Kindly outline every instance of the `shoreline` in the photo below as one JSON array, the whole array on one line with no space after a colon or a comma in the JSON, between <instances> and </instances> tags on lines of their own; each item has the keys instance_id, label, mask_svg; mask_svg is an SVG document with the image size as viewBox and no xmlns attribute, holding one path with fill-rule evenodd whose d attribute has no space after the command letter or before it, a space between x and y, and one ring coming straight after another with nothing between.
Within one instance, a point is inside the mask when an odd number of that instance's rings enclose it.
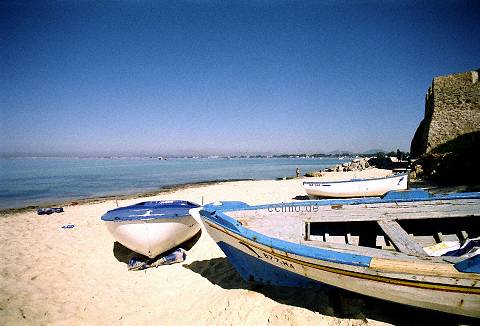
<instances>
[{"instance_id":1,"label":"shoreline","mask_svg":"<svg viewBox=\"0 0 480 326\"><path fill-rule=\"evenodd\" d=\"M201 181L167 185L161 187L155 190L150 191L126 194L118 194L99 196L80 198L75 198L60 200L45 201L40 203L25 206L9 208L0 208L0 217L13 214L18 214L44 207L67 207L105 202L111 200L127 200L144 198L158 196L163 194L167 194L190 188L199 188L217 184L238 182L241 181L271 181L294 180L304 179L308 180L313 179L330 179L334 180L347 179L350 174L357 175L362 173L361 171L327 172L324 171L322 177L309 177L305 176L295 177L295 176L272 179L222 179ZM409 188L426 188L435 193L442 192L456 192L479 191L479 186L457 186L443 187L421 179L409 180ZM387 169L380 169L374 167L363 170L367 177L372 169L382 170L386 173L394 171ZM340 177L345 175L347 178Z\"/></svg>"},{"instance_id":2,"label":"shoreline","mask_svg":"<svg viewBox=\"0 0 480 326\"><path fill-rule=\"evenodd\" d=\"M139 271L127 271L128 260L137 254L116 243L100 217L117 205L114 197L85 200L67 208L63 213L40 217L34 210L11 212L0 218L0 252L5 263L2 268L0 308L0 324L16 325L31 324L70 324L79 325L102 324L124 324L133 325L154 324L161 320L164 325L268 325L366 325L405 324L410 323L423 324L443 315L338 290L317 289L305 297L305 289L270 286L253 286L241 278L215 242L204 231L188 249L185 262ZM378 177L392 171L378 169L368 169L361 172L333 172L319 178L302 178L287 180L267 180L212 182L183 185L160 192L146 200L166 200L181 199L194 202L233 201L242 201L251 205L270 203L290 202L305 196L302 181L359 177ZM117 202L119 207L134 204L138 196L126 196ZM459 317L453 316L449 320L457 321ZM63 225L75 225L65 230Z\"/></svg>"},{"instance_id":3,"label":"shoreline","mask_svg":"<svg viewBox=\"0 0 480 326\"><path fill-rule=\"evenodd\" d=\"M42 207L64 207L81 205L104 202L110 200L125 200L149 197L157 196L162 194L166 194L177 191L190 188L204 187L216 184L243 181L257 181L256 179L221 179L217 180L211 180L185 183L170 185L166 185L156 190L152 191L143 192L128 194L109 195L83 198L76 198L54 201L56 200L42 202L36 205L32 205L10 208L0 208L0 216L21 213L31 210L35 210ZM268 179L258 179L258 181L264 180L270 180Z\"/></svg>"},{"instance_id":4,"label":"shoreline","mask_svg":"<svg viewBox=\"0 0 480 326\"><path fill-rule=\"evenodd\" d=\"M222 179L183 183L163 186L156 190L136 193L99 196L80 198L75 198L60 200L45 201L35 204L25 206L8 208L0 208L0 216L23 213L43 207L65 207L81 205L104 202L110 200L125 200L143 198L156 196L190 188L204 187L217 184L241 181L277 181L286 180L307 179L316 178L303 176L298 177L292 176L287 177L278 177L274 179ZM337 172L324 172L325 176L332 175L335 179L338 178ZM347 172L338 172L341 174L347 174Z\"/></svg>"},{"instance_id":5,"label":"shoreline","mask_svg":"<svg viewBox=\"0 0 480 326\"><path fill-rule=\"evenodd\" d=\"M69 164L47 164L48 171L55 171L66 167L74 169L59 181L55 179L63 174L55 172L46 173L43 179L37 180L29 175L25 177L27 181L17 180L18 168L14 169L12 173L12 178L8 179L0 190L4 195L0 201L0 215L12 212L51 206L68 205L72 202L82 203L113 198L126 198L150 196L171 190L180 189L185 186L194 186L222 182L245 180L274 180L278 178L293 175L297 165L302 166L306 164L302 170L307 171L338 163L337 160L329 160L322 163L318 160L310 163L304 163L308 160L288 158L289 163L285 167L276 163L267 163L267 170L249 171L256 168L255 158L247 159L247 163L216 163L219 159L204 159L215 163L200 163L197 170L203 173L194 172L193 175L189 170L192 163L183 163L170 166L165 171L161 170L155 177L151 177L150 172L155 172L158 165L148 163L144 172L134 173L127 178L121 178L119 182L110 180L113 169L128 169L119 171L120 175L125 175L135 164L128 163L124 168L116 163L112 165L106 163L83 163L78 166ZM97 164L103 169L105 164L109 167L103 172L101 171L90 175L89 169L95 168ZM42 165L28 163L27 167L34 170L44 168ZM82 177L84 173L88 176L85 180L81 179L78 185L76 179ZM236 172L237 166L241 168L246 167L245 171ZM89 168L84 172L77 169ZM2 159L8 162L15 159ZM137 163L143 167L144 163ZM97 183L96 174L99 179ZM220 170L216 171L217 166Z\"/></svg>"}]
</instances>

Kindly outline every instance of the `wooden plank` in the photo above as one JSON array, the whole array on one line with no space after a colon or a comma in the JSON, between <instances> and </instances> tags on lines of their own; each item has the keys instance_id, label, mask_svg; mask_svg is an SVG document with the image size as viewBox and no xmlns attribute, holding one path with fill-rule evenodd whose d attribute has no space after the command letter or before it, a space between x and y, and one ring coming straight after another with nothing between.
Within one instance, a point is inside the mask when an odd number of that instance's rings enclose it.
<instances>
[{"instance_id":1,"label":"wooden plank","mask_svg":"<svg viewBox=\"0 0 480 326\"><path fill-rule=\"evenodd\" d=\"M425 256L427 255L421 246L413 240L413 239L396 221L390 220L381 220L377 222L384 232L386 234L397 250L404 253L417 256Z\"/></svg>"},{"instance_id":2,"label":"wooden plank","mask_svg":"<svg viewBox=\"0 0 480 326\"><path fill-rule=\"evenodd\" d=\"M463 230L462 230L458 236L460 241L464 241L467 240L469 236L467 232Z\"/></svg>"},{"instance_id":3,"label":"wooden plank","mask_svg":"<svg viewBox=\"0 0 480 326\"><path fill-rule=\"evenodd\" d=\"M351 233L347 233L345 237L346 237L345 239L345 243L348 244L352 245L353 243L351 236Z\"/></svg>"},{"instance_id":4,"label":"wooden plank","mask_svg":"<svg viewBox=\"0 0 480 326\"><path fill-rule=\"evenodd\" d=\"M391 207L373 208L358 206L354 209L343 210L331 210L323 209L314 214L299 213L303 219L307 219L311 222L334 222L357 221L369 221L398 219L399 220L415 219L452 218L469 216L474 217L480 217L480 202L479 205L458 206L452 207L447 205L445 206L400 207L396 208Z\"/></svg>"},{"instance_id":5,"label":"wooden plank","mask_svg":"<svg viewBox=\"0 0 480 326\"><path fill-rule=\"evenodd\" d=\"M403 273L419 275L427 275L439 277L452 277L460 279L469 279L480 280L480 275L473 273L464 273L457 271L452 263L438 263L418 261L392 259L384 258L372 258L369 268L384 272Z\"/></svg>"},{"instance_id":6,"label":"wooden plank","mask_svg":"<svg viewBox=\"0 0 480 326\"><path fill-rule=\"evenodd\" d=\"M354 245L335 243L312 240L313 239L307 240L309 241L301 240L296 242L293 238L290 242L294 242L314 247L327 249L331 249L336 251L348 253L353 254L357 254L371 257L390 258L400 258L404 260L419 259L416 257L410 256L400 252L379 249ZM432 260L437 260L437 257L427 257L427 259Z\"/></svg>"},{"instance_id":7,"label":"wooden plank","mask_svg":"<svg viewBox=\"0 0 480 326\"><path fill-rule=\"evenodd\" d=\"M444 241L444 238L442 232L436 232L434 235L434 237L436 241L437 242L439 243Z\"/></svg>"},{"instance_id":8,"label":"wooden plank","mask_svg":"<svg viewBox=\"0 0 480 326\"><path fill-rule=\"evenodd\" d=\"M310 226L310 222L305 222L305 227L304 240L307 240L307 242L310 238L310 230L311 230Z\"/></svg>"},{"instance_id":9,"label":"wooden plank","mask_svg":"<svg viewBox=\"0 0 480 326\"><path fill-rule=\"evenodd\" d=\"M359 222L366 221L389 220L396 219L401 220L424 219L454 218L459 218L468 216L474 218L480 218L480 206L478 211L474 212L460 211L443 211L421 212L414 213L397 211L399 212L385 213L372 211L370 212L364 212L364 214L360 214L360 212L344 212L340 214L330 214L330 213L319 216L310 216L312 217L302 216L304 219L313 222L340 222L355 221Z\"/></svg>"},{"instance_id":10,"label":"wooden plank","mask_svg":"<svg viewBox=\"0 0 480 326\"><path fill-rule=\"evenodd\" d=\"M383 219L397 219L401 220L408 219L441 218L449 218L469 216L476 217L480 217L480 200L476 199L463 199L465 200L414 202L358 205L343 205L341 209L334 209L330 206L316 206L315 210L307 211L303 210L297 211L291 211L273 212L266 209L251 211L246 211L228 212L227 215L236 218L246 217L247 216L257 218L274 218L280 216L283 218L287 217L314 222L334 222L357 221L373 221Z\"/></svg>"}]
</instances>

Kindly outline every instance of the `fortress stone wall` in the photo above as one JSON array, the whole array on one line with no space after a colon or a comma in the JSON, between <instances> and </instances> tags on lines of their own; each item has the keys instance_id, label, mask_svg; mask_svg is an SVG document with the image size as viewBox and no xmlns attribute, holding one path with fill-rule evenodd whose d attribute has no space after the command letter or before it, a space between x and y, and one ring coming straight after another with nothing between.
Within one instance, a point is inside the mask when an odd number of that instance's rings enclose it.
<instances>
[{"instance_id":1,"label":"fortress stone wall","mask_svg":"<svg viewBox=\"0 0 480 326\"><path fill-rule=\"evenodd\" d=\"M410 150L412 157L418 157L423 154L438 150L444 145L456 140L461 136L472 133L478 133L480 130L480 93L479 70L450 75L437 77L433 79L432 85L428 90L425 103L425 116L418 128L412 141Z\"/></svg>"}]
</instances>

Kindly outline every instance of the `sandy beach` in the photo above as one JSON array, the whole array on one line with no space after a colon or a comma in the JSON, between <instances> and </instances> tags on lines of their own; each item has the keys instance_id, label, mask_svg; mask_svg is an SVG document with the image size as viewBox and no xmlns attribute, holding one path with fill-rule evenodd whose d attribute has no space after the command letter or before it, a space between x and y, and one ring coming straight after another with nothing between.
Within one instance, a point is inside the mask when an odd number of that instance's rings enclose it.
<instances>
[{"instance_id":1,"label":"sandy beach","mask_svg":"<svg viewBox=\"0 0 480 326\"><path fill-rule=\"evenodd\" d=\"M477 151L480 147L480 106L479 23L480 1L291 1L35 1L1 0L0 5L1 44L0 149L0 325L150 325L171 326L344 325L480 325L480 171ZM187 254L183 262L136 270L157 262L179 247ZM185 213L195 205L174 200L204 205L202 215L208 230ZM308 203L311 195L346 199ZM385 194L393 189L418 189L375 198L365 198ZM115 240L153 257L150 261ZM327 183L340 180L377 179L369 181ZM237 202L265 206L250 208ZM171 247L196 233L177 248Z\"/></svg>"},{"instance_id":2,"label":"sandy beach","mask_svg":"<svg viewBox=\"0 0 480 326\"><path fill-rule=\"evenodd\" d=\"M331 325L388 324L421 324L433 318L454 318L449 316L364 297L356 294L330 288L310 290L249 284L241 279L212 239L204 231L195 242L191 240L186 262L142 271L128 271L126 263L134 253L115 242L100 219L105 212L116 207L116 200L102 201L64 207L65 213L40 216L33 210L0 217L0 249L1 265L0 288L0 325L47 324L89 325L95 324L154 325ZM140 201L166 199L183 199L199 203L223 200L239 200L254 204L291 201L305 196L302 185L304 179L227 182L184 189L147 198L118 200L118 206L126 206ZM329 180L344 178L381 176L389 174L388 170L368 169L360 172L328 173L319 179ZM74 224L75 228L61 229L63 224Z\"/></svg>"}]
</instances>

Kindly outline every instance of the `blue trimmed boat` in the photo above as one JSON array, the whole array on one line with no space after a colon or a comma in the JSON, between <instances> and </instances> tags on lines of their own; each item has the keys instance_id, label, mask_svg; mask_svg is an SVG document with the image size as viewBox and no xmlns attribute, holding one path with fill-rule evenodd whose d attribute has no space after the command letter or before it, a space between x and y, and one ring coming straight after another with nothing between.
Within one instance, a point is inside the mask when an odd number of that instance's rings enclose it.
<instances>
[{"instance_id":1,"label":"blue trimmed boat","mask_svg":"<svg viewBox=\"0 0 480 326\"><path fill-rule=\"evenodd\" d=\"M251 206L241 202L216 202L191 211L191 215L202 220L208 233L215 241L241 276L246 280L278 285L308 287L326 284L370 296L403 304L467 316L480 317L480 258L473 249L459 257L448 254L437 257L427 255L449 242L458 241L464 249L466 243L480 235L480 192L439 195L434 195L417 190L399 192L390 192L382 198L339 199Z\"/></svg>"},{"instance_id":2,"label":"blue trimmed boat","mask_svg":"<svg viewBox=\"0 0 480 326\"><path fill-rule=\"evenodd\" d=\"M124 207L117 208L109 211L101 217L110 232L116 240L126 247L145 256L152 258L186 241L194 236L200 230L200 226L192 217L189 213L190 209L199 207L198 205L187 201L175 200L166 200L162 201L148 201Z\"/></svg>"},{"instance_id":3,"label":"blue trimmed boat","mask_svg":"<svg viewBox=\"0 0 480 326\"><path fill-rule=\"evenodd\" d=\"M324 197L335 198L370 197L368 196L381 196L390 191L399 190L406 190L408 187L408 173L401 173L381 178L363 179L356 179L337 181L309 181L303 182L304 189L310 198Z\"/></svg>"}]
</instances>

